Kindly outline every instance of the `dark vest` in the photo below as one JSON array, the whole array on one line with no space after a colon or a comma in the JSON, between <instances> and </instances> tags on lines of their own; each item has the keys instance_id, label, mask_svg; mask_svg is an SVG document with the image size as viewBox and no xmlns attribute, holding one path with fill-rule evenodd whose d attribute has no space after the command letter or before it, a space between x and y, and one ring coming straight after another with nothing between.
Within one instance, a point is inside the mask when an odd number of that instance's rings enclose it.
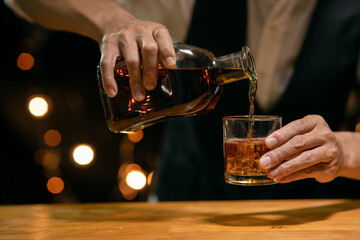
<instances>
[{"instance_id":1,"label":"dark vest","mask_svg":"<svg viewBox=\"0 0 360 240\"><path fill-rule=\"evenodd\" d=\"M166 123L164 146L162 150L161 162L157 192L160 200L240 199L299 198L360 197L359 191L352 191L360 187L360 181L339 178L329 183L321 184L312 179L298 181L291 183L260 187L247 187L233 186L225 183L223 177L222 133L221 117L229 115L247 114L249 108L247 80L225 85L222 97L215 109L207 115L191 118L179 118ZM355 85L355 71L358 58L360 41L360 0L318 0L301 52L295 64L295 71L285 93L274 108L268 112L264 112L256 107L255 114L274 114L283 116L283 124L310 114L318 114L323 116L333 130L339 129L343 117L346 101L350 91ZM187 42L194 45L210 50L217 56L239 51L245 43L246 21L246 1L242 0L198 0L195 6L191 27L189 31Z\"/></svg>"}]
</instances>

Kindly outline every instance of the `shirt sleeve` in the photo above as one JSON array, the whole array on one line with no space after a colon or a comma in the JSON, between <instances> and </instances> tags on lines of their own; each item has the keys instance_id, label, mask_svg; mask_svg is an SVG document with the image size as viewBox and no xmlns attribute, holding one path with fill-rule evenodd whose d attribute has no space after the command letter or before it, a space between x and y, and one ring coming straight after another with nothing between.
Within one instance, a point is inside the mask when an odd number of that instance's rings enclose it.
<instances>
[{"instance_id":1,"label":"shirt sleeve","mask_svg":"<svg viewBox=\"0 0 360 240\"><path fill-rule=\"evenodd\" d=\"M23 10L18 4L15 0L4 0L5 5L6 5L11 9L18 15L26 20L30 22L33 22L33 19L23 11Z\"/></svg>"},{"instance_id":2,"label":"shirt sleeve","mask_svg":"<svg viewBox=\"0 0 360 240\"><path fill-rule=\"evenodd\" d=\"M144 0L113 0L136 17L143 20L147 20L157 22L165 25L168 29L174 41L183 41L186 39L188 31L191 21L193 10L195 4L195 0L150 0L152 1ZM17 0L4 0L4 3L17 14L28 21L33 23L33 20L30 16L26 14L16 1Z\"/></svg>"},{"instance_id":3,"label":"shirt sleeve","mask_svg":"<svg viewBox=\"0 0 360 240\"><path fill-rule=\"evenodd\" d=\"M132 14L138 19L147 20L160 23L167 27L174 41L183 41L186 39L191 22L194 7L195 3L195 0L130 0L114 0L118 3L125 9Z\"/></svg>"}]
</instances>

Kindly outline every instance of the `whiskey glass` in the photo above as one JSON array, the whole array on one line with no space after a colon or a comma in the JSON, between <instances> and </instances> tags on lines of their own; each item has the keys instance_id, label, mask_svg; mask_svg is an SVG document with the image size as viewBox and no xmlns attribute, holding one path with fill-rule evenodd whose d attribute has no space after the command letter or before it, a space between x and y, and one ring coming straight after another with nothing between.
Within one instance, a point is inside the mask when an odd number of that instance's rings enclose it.
<instances>
[{"instance_id":1,"label":"whiskey glass","mask_svg":"<svg viewBox=\"0 0 360 240\"><path fill-rule=\"evenodd\" d=\"M278 116L262 115L255 115L252 122L248 115L240 115L238 116L228 116L223 118L223 139L224 161L224 175L226 183L237 185L251 186L268 185L275 184L274 180L268 177L266 170L262 169L259 164L259 160L264 154L270 150L266 145L265 142L266 137L276 130L282 127L282 118Z\"/></svg>"}]
</instances>

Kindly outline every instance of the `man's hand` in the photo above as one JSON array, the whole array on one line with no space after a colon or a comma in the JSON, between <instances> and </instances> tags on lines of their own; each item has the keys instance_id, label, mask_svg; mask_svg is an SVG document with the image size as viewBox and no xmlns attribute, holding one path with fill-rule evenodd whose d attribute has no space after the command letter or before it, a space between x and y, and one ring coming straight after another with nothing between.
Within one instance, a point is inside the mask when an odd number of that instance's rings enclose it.
<instances>
[{"instance_id":1,"label":"man's hand","mask_svg":"<svg viewBox=\"0 0 360 240\"><path fill-rule=\"evenodd\" d=\"M114 76L114 68L117 57L124 58L129 72L130 86L135 100L142 101L145 97L145 90L153 90L156 86L158 71L158 66L159 62L170 69L176 66L174 49L170 35L166 27L158 23L139 20L134 18L126 22L119 24L114 23L114 26L108 26L105 30L100 46L101 52L101 59L100 64L104 88L109 97L114 97L117 93L117 88Z\"/></svg>"},{"instance_id":2,"label":"man's hand","mask_svg":"<svg viewBox=\"0 0 360 240\"><path fill-rule=\"evenodd\" d=\"M328 125L322 117L317 115L309 115L301 119L292 122L280 129L274 132L266 139L266 143L272 150L265 154L260 160L260 166L267 170L269 177L280 183L284 183L307 178L314 178L319 182L329 182L338 176L339 170L342 166L343 162L343 155L341 146L335 134L331 130Z\"/></svg>"}]
</instances>

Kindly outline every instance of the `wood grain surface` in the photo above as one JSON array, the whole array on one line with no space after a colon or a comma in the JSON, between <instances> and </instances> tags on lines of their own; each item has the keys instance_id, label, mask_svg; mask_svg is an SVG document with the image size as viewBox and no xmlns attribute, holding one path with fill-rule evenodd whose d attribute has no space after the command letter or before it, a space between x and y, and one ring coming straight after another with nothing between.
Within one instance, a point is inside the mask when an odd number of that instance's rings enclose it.
<instances>
[{"instance_id":1,"label":"wood grain surface","mask_svg":"<svg viewBox=\"0 0 360 240\"><path fill-rule=\"evenodd\" d=\"M294 239L328 239L345 240L360 239L360 200L257 200L253 201L217 201L195 202L164 202L152 204L143 202L125 203L45 205L6 205L0 206L0 240L47 239L61 240L68 239L102 239L233 239L257 239L262 240L275 239L279 240Z\"/></svg>"}]
</instances>

